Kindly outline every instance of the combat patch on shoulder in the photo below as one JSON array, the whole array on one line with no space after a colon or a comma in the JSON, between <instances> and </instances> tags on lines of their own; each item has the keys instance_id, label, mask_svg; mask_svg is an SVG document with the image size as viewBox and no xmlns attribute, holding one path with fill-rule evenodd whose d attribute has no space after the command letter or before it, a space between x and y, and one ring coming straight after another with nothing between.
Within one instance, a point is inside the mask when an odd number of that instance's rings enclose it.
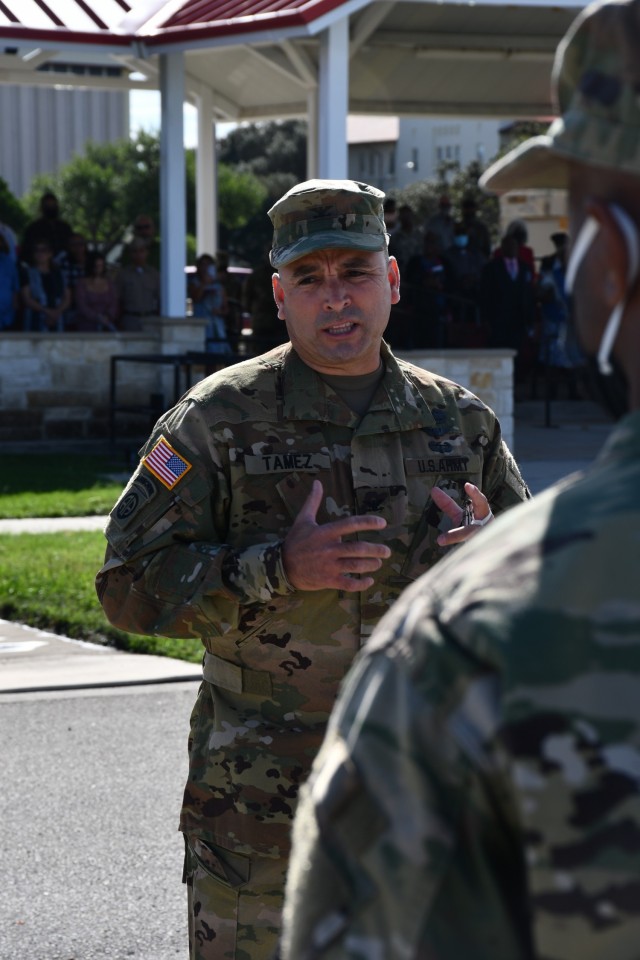
<instances>
[{"instance_id":1,"label":"combat patch on shoulder","mask_svg":"<svg viewBox=\"0 0 640 960\"><path fill-rule=\"evenodd\" d=\"M138 474L133 479L129 488L124 494L116 506L113 517L120 526L126 526L130 518L136 514L139 508L153 499L157 493L156 483L144 474Z\"/></svg>"},{"instance_id":2,"label":"combat patch on shoulder","mask_svg":"<svg viewBox=\"0 0 640 960\"><path fill-rule=\"evenodd\" d=\"M179 454L162 436L147 456L143 458L142 463L168 489L173 489L192 467L192 464Z\"/></svg>"}]
</instances>

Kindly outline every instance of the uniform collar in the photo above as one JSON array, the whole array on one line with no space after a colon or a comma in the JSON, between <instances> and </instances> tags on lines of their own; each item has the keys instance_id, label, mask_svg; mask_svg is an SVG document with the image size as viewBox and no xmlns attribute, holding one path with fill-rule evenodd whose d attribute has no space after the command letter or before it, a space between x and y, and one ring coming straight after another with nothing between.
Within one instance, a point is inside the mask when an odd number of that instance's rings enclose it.
<instances>
[{"instance_id":1,"label":"uniform collar","mask_svg":"<svg viewBox=\"0 0 640 960\"><path fill-rule=\"evenodd\" d=\"M361 435L410 430L434 425L435 421L428 404L404 367L400 366L387 344L383 340L381 348L381 355L385 368L385 372L366 414L360 419L322 379L317 373L304 363L289 344L282 356L281 380L282 390L281 402L284 419L299 420L313 420L341 425L355 429Z\"/></svg>"}]
</instances>

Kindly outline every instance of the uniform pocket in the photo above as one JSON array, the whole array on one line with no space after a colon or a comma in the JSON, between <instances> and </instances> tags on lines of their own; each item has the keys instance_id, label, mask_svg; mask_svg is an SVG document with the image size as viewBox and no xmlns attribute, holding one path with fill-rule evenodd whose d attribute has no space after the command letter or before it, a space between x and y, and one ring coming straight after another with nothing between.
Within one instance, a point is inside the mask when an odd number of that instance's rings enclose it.
<instances>
[{"instance_id":1,"label":"uniform pocket","mask_svg":"<svg viewBox=\"0 0 640 960\"><path fill-rule=\"evenodd\" d=\"M193 836L187 836L187 865L191 856L195 866L212 880L220 883L232 889L239 889L249 881L251 864L250 858L202 840Z\"/></svg>"},{"instance_id":2,"label":"uniform pocket","mask_svg":"<svg viewBox=\"0 0 640 960\"><path fill-rule=\"evenodd\" d=\"M184 876L188 891L190 960L204 960L207 956L234 957L238 934L239 897L241 888L248 882L250 875L250 859L192 836L186 836Z\"/></svg>"}]
</instances>

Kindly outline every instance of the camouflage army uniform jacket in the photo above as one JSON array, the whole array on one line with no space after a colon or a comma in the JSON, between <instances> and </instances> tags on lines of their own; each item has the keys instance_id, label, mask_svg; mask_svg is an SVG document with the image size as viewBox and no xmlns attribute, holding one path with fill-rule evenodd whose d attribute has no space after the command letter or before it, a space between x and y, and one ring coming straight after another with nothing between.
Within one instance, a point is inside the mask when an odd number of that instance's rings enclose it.
<instances>
[{"instance_id":1,"label":"camouflage army uniform jacket","mask_svg":"<svg viewBox=\"0 0 640 960\"><path fill-rule=\"evenodd\" d=\"M382 622L346 681L298 809L284 920L287 960L433 960L603 960L636 960L640 955L640 487L640 412L620 423L590 471L570 478L505 516L411 587Z\"/></svg>"},{"instance_id":2,"label":"camouflage army uniform jacket","mask_svg":"<svg viewBox=\"0 0 640 960\"><path fill-rule=\"evenodd\" d=\"M482 486L496 513L528 495L492 412L464 389L395 359L385 347L386 373L366 415L360 419L286 344L261 357L231 366L201 382L159 421L142 453L141 463L113 511L106 531L109 547L105 566L98 576L98 593L109 620L127 631L162 636L201 637L205 648L204 683L192 716L189 771L180 828L224 847L271 854L288 849L290 824L298 788L318 748L339 684L361 644L402 589L443 554L434 542L443 520L428 494L435 482L458 496L464 480ZM354 513L378 512L389 524L381 533L393 551L365 593L293 590L283 570L281 545L317 476L324 485L324 505L318 515L319 524Z\"/></svg>"}]
</instances>

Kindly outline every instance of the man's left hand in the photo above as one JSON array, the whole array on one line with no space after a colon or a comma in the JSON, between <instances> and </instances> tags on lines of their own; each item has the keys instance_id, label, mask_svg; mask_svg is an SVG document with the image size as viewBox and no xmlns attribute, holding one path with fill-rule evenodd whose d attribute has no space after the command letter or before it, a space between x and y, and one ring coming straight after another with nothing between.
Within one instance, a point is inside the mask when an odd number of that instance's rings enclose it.
<instances>
[{"instance_id":1,"label":"man's left hand","mask_svg":"<svg viewBox=\"0 0 640 960\"><path fill-rule=\"evenodd\" d=\"M453 526L445 533L439 535L436 542L441 546L448 546L463 542L478 533L484 524L493 521L493 515L487 499L475 484L468 482L464 484L464 490L471 503L473 519L477 522L463 525L464 513L464 508L443 490L435 486L431 493L434 502L453 522Z\"/></svg>"}]
</instances>

